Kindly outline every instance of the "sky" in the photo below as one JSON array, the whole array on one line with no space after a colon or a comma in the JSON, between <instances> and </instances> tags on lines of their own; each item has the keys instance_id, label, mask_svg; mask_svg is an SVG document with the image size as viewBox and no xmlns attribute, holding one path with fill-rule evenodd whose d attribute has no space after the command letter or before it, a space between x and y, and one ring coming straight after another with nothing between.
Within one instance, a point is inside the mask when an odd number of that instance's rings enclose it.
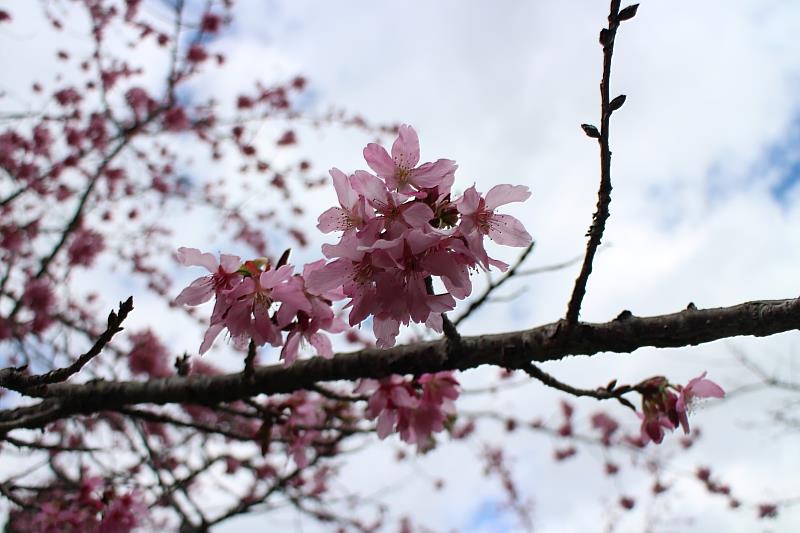
<instances>
[{"instance_id":1,"label":"sky","mask_svg":"<svg viewBox=\"0 0 800 533\"><path fill-rule=\"evenodd\" d=\"M625 308L641 316L679 311L692 301L699 307L727 306L750 300L796 297L800 248L800 90L800 4L794 0L710 0L702 2L644 0L635 19L623 25L616 41L611 95L627 94L626 104L613 116L611 140L613 155L611 219L589 283L581 318L590 321L608 321ZM339 105L371 120L412 124L420 134L423 161L447 157L459 162L456 188L464 189L475 183L482 192L501 182L530 186L533 198L505 210L521 219L537 242L528 266L548 265L581 255L595 202L598 177L598 147L581 132L580 123L598 123L601 56L596 36L606 17L607 3L588 0L490 3L473 1L337 2L239 1L235 25L209 45L227 53L226 75L203 76L192 85L194 95L234 95L254 77L273 79L301 73L310 79L310 94L304 104L311 114ZM393 463L398 442L390 439L354 456L342 468L341 484L381 493L399 513L410 512L434 530L507 531L509 517L491 512L500 494L496 481L486 481L475 458L477 444L449 443L406 466ZM677 473L713 459L734 486L755 501L799 495L797 441L779 428L763 426L767 411L781 398L769 394L739 398L698 412L694 420L707 431L700 447L673 460ZM706 370L727 389L753 380L731 358L732 349L741 349L766 369L800 381L800 339L795 331L765 339L737 339L694 348L667 350L642 349L631 355L600 354L546 365L546 370L576 386L597 387L614 378L630 383L658 373L682 382ZM539 532L599 531L618 493L644 490L633 481L611 483L599 474L597 456L554 465L551 441L522 433L506 436L489 423L484 429L485 441L506 443L520 488L536 503L535 522ZM517 298L488 307L461 327L463 335L507 331L547 323L562 317L578 267L521 279L503 293ZM765 524L780 532L800 523L800 510L787 511L774 523L753 522L746 513L731 514L686 483L671 509L636 509L619 522L619 531L641 531L649 513L693 517L680 531L750 531ZM365 168L360 149L372 139L359 131L331 129L301 131L300 152L310 154L318 170L335 166L347 171ZM554 417L559 396L534 383L496 396L464 399L463 409L496 410L508 415ZM310 193L304 203L317 214L336 202L332 188ZM250 531L265 519L249 516L219 527L220 532ZM491 369L462 374L464 384L476 387L496 375ZM314 261L325 236L319 235L298 260ZM177 333L177 349L196 349L196 339ZM20 60L0 52L0 65L5 73ZM597 406L592 401L576 402L585 417ZM434 478L445 479L444 491L430 489ZM296 517L289 514L273 524L295 525ZM305 523L302 531L325 530ZM495 249L503 259L516 255Z\"/></svg>"}]
</instances>

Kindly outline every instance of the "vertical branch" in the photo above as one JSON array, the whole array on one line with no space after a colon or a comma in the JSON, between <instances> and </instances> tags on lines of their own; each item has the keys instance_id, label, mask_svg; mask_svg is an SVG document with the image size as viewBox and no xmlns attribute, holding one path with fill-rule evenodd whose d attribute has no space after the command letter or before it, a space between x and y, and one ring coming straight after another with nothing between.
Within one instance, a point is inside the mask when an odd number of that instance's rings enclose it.
<instances>
[{"instance_id":1,"label":"vertical branch","mask_svg":"<svg viewBox=\"0 0 800 533\"><path fill-rule=\"evenodd\" d=\"M601 173L597 204L592 223L587 234L589 238L581 270L576 280L567 310L566 321L571 325L577 322L588 279L592 269L593 260L602 238L606 222L609 217L609 207L611 199L611 152L609 144L609 130L611 113L623 105L626 96L622 95L610 100L610 82L612 58L616 33L620 22L631 18L635 15L638 4L627 7L620 12L620 0L611 0L607 27L600 31L600 43L603 47L603 72L600 86L601 98L601 122L599 132L595 126L585 124L581 127L589 137L596 138L600 146Z\"/></svg>"}]
</instances>

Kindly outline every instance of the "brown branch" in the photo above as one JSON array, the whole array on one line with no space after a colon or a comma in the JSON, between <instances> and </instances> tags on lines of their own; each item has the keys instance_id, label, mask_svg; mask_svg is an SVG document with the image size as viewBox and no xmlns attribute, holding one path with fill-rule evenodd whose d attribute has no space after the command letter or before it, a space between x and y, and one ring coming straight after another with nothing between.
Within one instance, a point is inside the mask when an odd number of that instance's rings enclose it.
<instances>
[{"instance_id":1,"label":"brown branch","mask_svg":"<svg viewBox=\"0 0 800 533\"><path fill-rule=\"evenodd\" d=\"M628 386L616 388L579 389L560 381L551 375L545 372L532 363L527 363L520 368L528 374L548 386L578 397L591 397L600 400L615 399L627 407L635 411L635 406L628 400L621 395L635 390Z\"/></svg>"},{"instance_id":2,"label":"brown branch","mask_svg":"<svg viewBox=\"0 0 800 533\"><path fill-rule=\"evenodd\" d=\"M637 317L628 312L607 323L581 323L568 327L561 321L526 330L492 335L463 337L454 354L445 339L399 346L384 350L373 348L337 355L330 359L320 357L299 361L288 367L281 364L256 368L250 380L240 372L215 376L198 375L153 379L144 382L97 380L82 384L60 383L43 386L38 392L49 399L36 406L0 412L0 430L5 431L21 427L38 428L58 417L90 413L143 403L159 404L180 403L205 405L248 398L260 394L288 393L310 388L321 382L367 378L383 378L393 374L421 374L455 369L464 370L487 364L508 368L519 368L527 363L558 360L571 355L591 355L603 352L629 353L643 347L683 347L741 335L766 336L800 329L800 298L784 300L749 302L730 307L699 310L692 306L678 313L649 317Z\"/></svg>"},{"instance_id":3,"label":"brown branch","mask_svg":"<svg viewBox=\"0 0 800 533\"><path fill-rule=\"evenodd\" d=\"M589 238L581 270L576 280L566 313L567 324L572 325L577 323L582 301L585 295L587 282L592 270L593 260L602 238L606 222L610 215L609 208L611 200L611 153L609 143L609 130L611 114L624 103L624 94L610 101L610 86L611 66L616 33L620 23L619 11L621 0L611 0L608 21L608 27L600 32L600 42L603 47L603 72L600 86L601 96L601 125L599 133L594 126L581 125L589 137L597 138L600 148L601 173L597 204L592 223L587 234ZM633 8L634 15L637 8Z\"/></svg>"},{"instance_id":4,"label":"brown branch","mask_svg":"<svg viewBox=\"0 0 800 533\"><path fill-rule=\"evenodd\" d=\"M133 300L130 296L125 302L120 302L118 314L112 311L108 317L106 330L100 336L89 351L83 354L68 367L60 368L38 375L26 375L20 369L12 368L7 368L0 370L0 386L26 394L32 388L64 381L81 370L86 364L99 354L112 339L114 335L123 329L121 325L133 308Z\"/></svg>"}]
</instances>

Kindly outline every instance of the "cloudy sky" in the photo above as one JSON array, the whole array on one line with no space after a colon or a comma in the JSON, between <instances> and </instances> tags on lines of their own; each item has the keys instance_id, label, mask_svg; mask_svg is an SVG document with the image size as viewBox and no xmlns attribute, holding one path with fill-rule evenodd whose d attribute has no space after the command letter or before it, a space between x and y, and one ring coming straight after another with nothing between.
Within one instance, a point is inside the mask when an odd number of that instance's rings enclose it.
<instances>
[{"instance_id":1,"label":"cloudy sky","mask_svg":"<svg viewBox=\"0 0 800 533\"><path fill-rule=\"evenodd\" d=\"M753 299L797 297L800 259L800 62L800 3L794 0L710 0L703 2L645 0L634 20L624 24L618 36L611 92L629 97L612 123L614 193L604 249L596 261L581 317L604 322L626 308L639 315L674 312L693 302L699 307L725 306ZM333 104L358 112L373 121L408 122L420 133L423 161L444 157L458 161L457 189L476 183L484 191L498 183L526 184L534 197L506 210L522 219L538 244L528 264L535 268L581 255L596 198L598 159L596 144L585 137L578 124L598 121L601 51L596 38L607 12L607 3L595 0L384 2L240 1L234 26L211 44L228 54L226 75L205 76L192 87L199 94L236 94L254 78L273 79L301 72L311 80L307 110L321 113ZM446 445L409 466L396 466L392 458L398 442L386 442L356 456L343 467L342 484L371 494L391 486L384 496L399 514L412 513L434 530L505 531L514 523L494 508L501 495L497 481L486 481L475 458L479 443ZM755 502L799 495L797 439L763 423L777 396L746 396L697 413L695 421L707 430L702 446L672 461L674 478L712 460L744 499ZM618 495L647 490L636 478L612 483L599 474L603 458L582 456L565 465L552 464L552 441L522 433L506 439L497 426L486 424L482 441L507 443L520 489L536 503L535 522L539 531L601 531ZM638 350L632 357L606 354L548 365L547 370L577 386L596 387L613 378L629 383L659 373L681 382L707 369L727 389L753 380L730 357L733 347L744 351L766 369L800 381L800 337L793 333L760 340L744 339L679 350ZM513 301L492 306L463 325L463 334L513 330L556 320L564 314L576 268L522 279L503 294L519 294ZM669 509L638 507L618 524L621 531L640 531L653 514L692 519L666 531L748 531L766 525L778 531L800 523L800 509L786 510L775 523L752 522L753 512L726 513L725 503L698 497L696 484L684 483ZM309 153L319 170L335 166L347 171L364 168L360 150L370 139L360 132L327 129L304 132L299 150ZM464 409L492 409L526 418L555 416L558 397L534 383L506 394L464 401ZM321 211L335 201L332 189L311 194L306 203ZM220 528L224 532L249 531L264 519L245 518ZM491 378L493 371L474 371L461 376L466 384L477 385ZM0 64L6 73L15 60L2 52ZM431 489L434 478L446 480L443 492ZM596 404L576 402L586 417ZM314 246L301 259L317 259Z\"/></svg>"},{"instance_id":2,"label":"cloudy sky","mask_svg":"<svg viewBox=\"0 0 800 533\"><path fill-rule=\"evenodd\" d=\"M751 300L797 296L797 269L800 264L800 66L800 4L793 1L720 0L703 2L644 2L635 20L624 25L617 40L612 93L629 95L624 108L614 116L612 139L614 193L606 241L612 245L598 256L583 310L584 319L604 322L626 308L639 315L673 312L692 302L704 308ZM585 138L577 125L598 120L598 84L602 56L596 35L606 15L606 1L530 2L242 2L239 21L224 45L243 73L301 70L311 78L315 106L342 105L375 120L408 122L419 130L424 160L447 156L459 162L458 185L465 188L475 181L483 191L497 183L527 184L534 192L531 200L510 210L524 221L538 243L529 265L544 265L580 255L595 201L598 161L596 145ZM695 420L709 431L701 449L674 460L675 473L714 461L744 497L757 502L800 494L800 484L783 474L800 469L795 442L780 429L742 430L747 423L764 420L776 397L747 397L698 413ZM729 341L693 349L639 351L633 356L605 355L550 365L547 369L577 385L595 387L614 377L624 382L664 373L679 382L707 369L728 389L753 379L732 362L731 348L739 347L769 370L797 378L798 335L787 334L768 339ZM521 489L536 502L535 522L540 531L601 530L618 494L645 489L602 480L595 457L553 467L551 441L521 435L507 441ZM474 460L475 448L456 443L419 460L406 483L387 497L399 509L414 513L433 528L500 532L512 527L492 510L499 493L495 482L485 482ZM505 294L526 290L511 303L497 304L464 325L465 334L508 330L555 320L563 314L577 268L523 280ZM696 485L680 485L674 508L641 508L618 524L622 531L639 531L654 512L682 520L679 530L754 530L753 513L726 514L724 504L697 497ZM466 403L464 409L491 408L525 417L555 413L555 396L534 383L515 393ZM321 167L362 168L359 139L324 132L308 140ZM390 484L373 476L377 464L386 469L392 443L371 451L345 468L345 479L373 491ZM797 509L772 525L778 530L800 522ZM502 442L498 427L485 426L485 441ZM447 491L432 492L430 477L445 478ZM464 375L465 382L479 383L487 372ZM579 402L586 415L596 404Z\"/></svg>"}]
</instances>

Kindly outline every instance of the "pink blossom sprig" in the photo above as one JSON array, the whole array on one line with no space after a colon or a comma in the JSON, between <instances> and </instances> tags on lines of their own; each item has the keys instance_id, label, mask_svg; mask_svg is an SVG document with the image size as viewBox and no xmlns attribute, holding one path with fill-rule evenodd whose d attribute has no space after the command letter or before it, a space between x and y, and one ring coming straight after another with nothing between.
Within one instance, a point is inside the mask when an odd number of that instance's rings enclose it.
<instances>
[{"instance_id":1,"label":"pink blossom sprig","mask_svg":"<svg viewBox=\"0 0 800 533\"><path fill-rule=\"evenodd\" d=\"M215 303L209 325L199 351L204 354L223 330L227 329L235 345L244 350L251 340L257 345L283 346L281 356L287 365L296 359L300 342L305 340L315 347L319 355L331 357L333 353L330 341L322 331L341 332L345 325L335 318L331 305L333 300L343 297L336 290L316 291L307 287L305 277L320 267L322 262L313 263L305 266L303 275L293 274L294 267L290 265L279 265L273 268L272 262L265 258L242 262L239 257L222 254L218 262L213 255L191 248L180 248L178 254L179 261L186 266L200 266L206 268L211 274L196 279L177 296L175 303L187 305L198 305L215 298Z\"/></svg>"},{"instance_id":2,"label":"pink blossom sprig","mask_svg":"<svg viewBox=\"0 0 800 533\"><path fill-rule=\"evenodd\" d=\"M401 439L410 444L416 444L420 450L428 449L432 443L432 434L443 430L448 417L455 414L454 402L459 396L459 384L450 370L431 374L425 374L416 380L409 380L397 374L381 380L364 379L360 381L355 393L368 394L369 398L366 413L367 419L377 419L376 431L379 438L384 439L395 430L399 434Z\"/></svg>"},{"instance_id":3,"label":"pink blossom sprig","mask_svg":"<svg viewBox=\"0 0 800 533\"><path fill-rule=\"evenodd\" d=\"M635 387L642 395L642 413L637 413L642 420L641 431L641 440L645 443L652 441L658 444L662 442L665 434L665 430L673 431L680 425L683 429L685 434L689 434L688 414L696 400L702 398L722 398L725 394L723 389L717 383L705 378L707 372L703 372L700 376L692 379L685 386L671 384L664 376L657 376L644 381Z\"/></svg>"}]
</instances>

